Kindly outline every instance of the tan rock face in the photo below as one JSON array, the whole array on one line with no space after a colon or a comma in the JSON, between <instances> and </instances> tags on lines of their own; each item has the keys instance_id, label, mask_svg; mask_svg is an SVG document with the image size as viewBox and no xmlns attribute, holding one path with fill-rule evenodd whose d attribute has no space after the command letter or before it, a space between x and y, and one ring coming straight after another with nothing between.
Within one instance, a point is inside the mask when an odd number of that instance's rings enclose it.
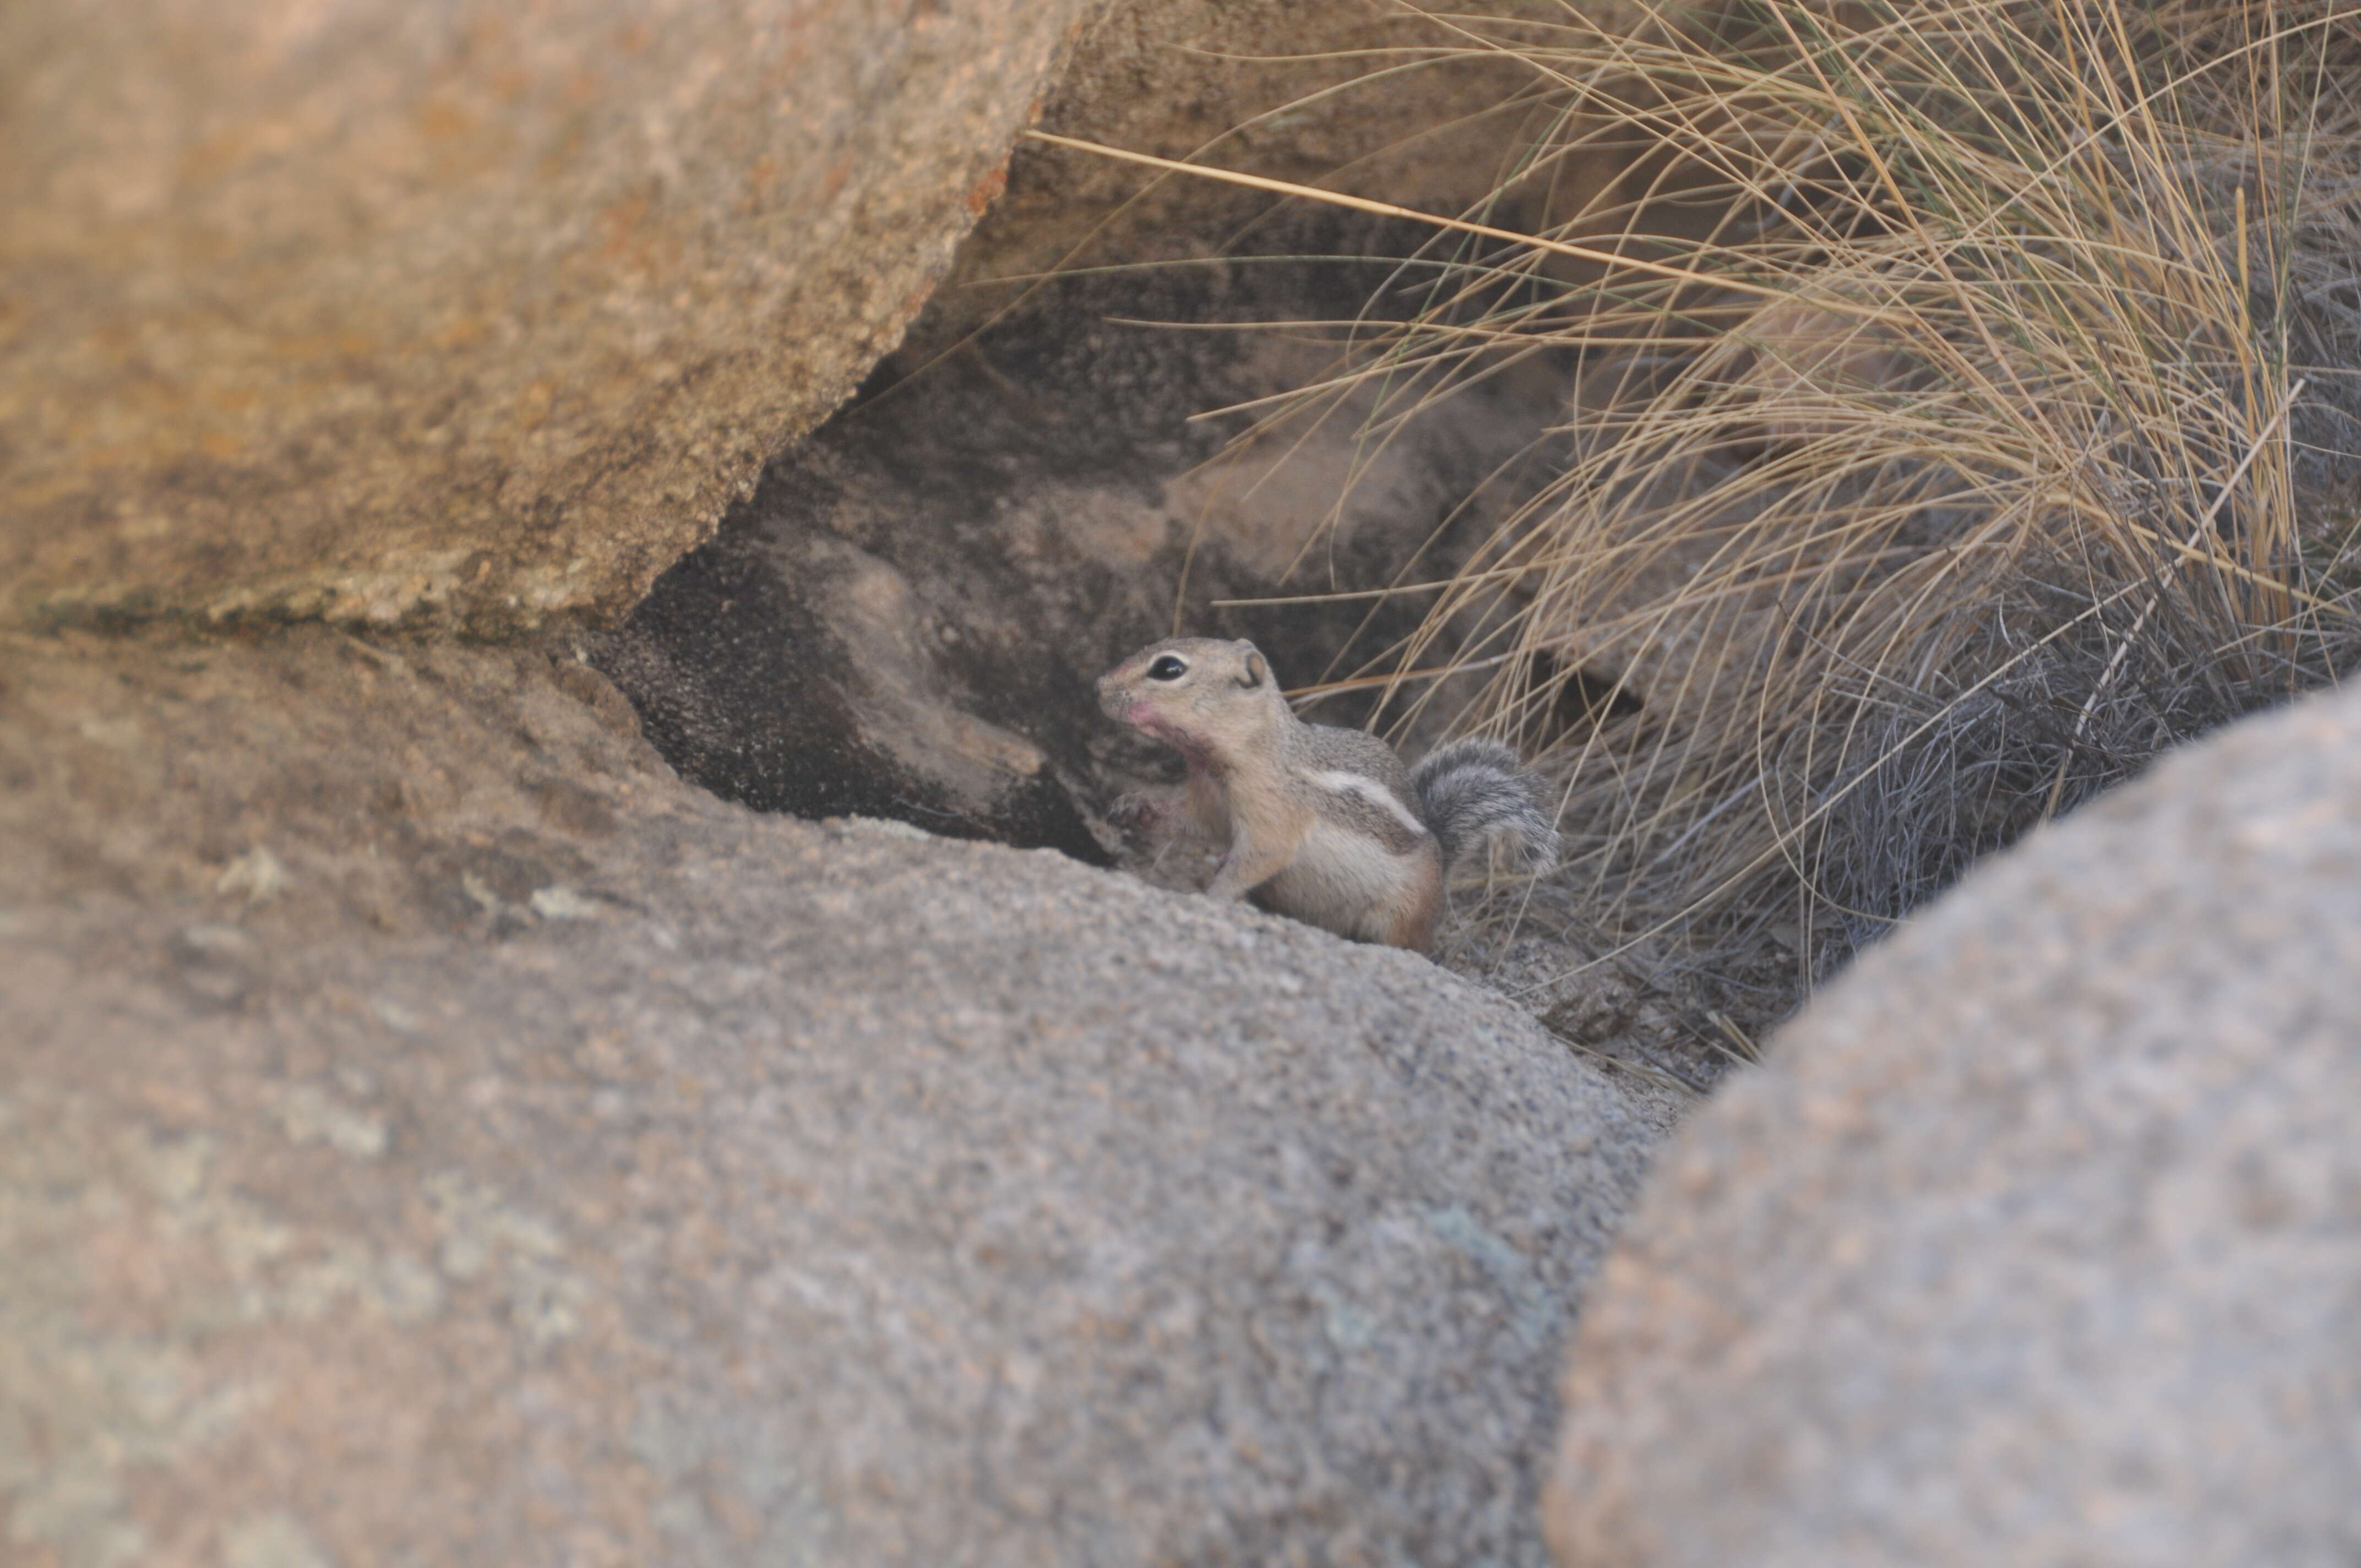
<instances>
[{"instance_id":1,"label":"tan rock face","mask_svg":"<svg viewBox=\"0 0 2361 1568\"><path fill-rule=\"evenodd\" d=\"M483 0L423 7L368 0L251 0L226 7L153 0L27 0L0 18L0 619L97 618L113 612L280 613L511 628L560 612L620 610L750 485L763 460L820 421L900 334L1000 183L1005 151L1088 1L923 0L906 7L750 0L733 5L561 0L526 13Z\"/></svg>"},{"instance_id":2,"label":"tan rock face","mask_svg":"<svg viewBox=\"0 0 2361 1568\"><path fill-rule=\"evenodd\" d=\"M1542 1568L1535 1502L1559 1330L1672 1107L1587 1064L1512 1008L1414 957L1033 854L871 822L807 823L725 806L664 772L614 690L568 656L299 628L245 638L0 638L0 1563L24 1564L836 1565L1469 1563Z\"/></svg>"},{"instance_id":3,"label":"tan rock face","mask_svg":"<svg viewBox=\"0 0 2361 1568\"><path fill-rule=\"evenodd\" d=\"M2236 726L1992 862L1864 958L1776 1038L1768 1065L1728 1084L1668 1148L1586 1303L1564 1383L1566 1414L1545 1524L1564 1568L1864 1568L1885 1564L2342 1564L2361 1535L2354 1314L2361 1293L2361 707L2349 692Z\"/></svg>"}]
</instances>

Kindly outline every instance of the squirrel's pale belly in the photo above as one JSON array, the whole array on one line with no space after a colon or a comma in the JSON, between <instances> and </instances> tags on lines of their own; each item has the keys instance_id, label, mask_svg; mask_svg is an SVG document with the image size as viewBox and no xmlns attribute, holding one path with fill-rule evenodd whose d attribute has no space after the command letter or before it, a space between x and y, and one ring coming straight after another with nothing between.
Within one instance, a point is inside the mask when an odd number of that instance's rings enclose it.
<instances>
[{"instance_id":1,"label":"squirrel's pale belly","mask_svg":"<svg viewBox=\"0 0 2361 1568\"><path fill-rule=\"evenodd\" d=\"M1399 943L1404 924L1431 919L1440 883L1439 854L1433 839L1423 837L1409 853L1393 853L1362 834L1315 818L1289 865L1254 890L1254 901L1271 910L1352 938Z\"/></svg>"}]
</instances>

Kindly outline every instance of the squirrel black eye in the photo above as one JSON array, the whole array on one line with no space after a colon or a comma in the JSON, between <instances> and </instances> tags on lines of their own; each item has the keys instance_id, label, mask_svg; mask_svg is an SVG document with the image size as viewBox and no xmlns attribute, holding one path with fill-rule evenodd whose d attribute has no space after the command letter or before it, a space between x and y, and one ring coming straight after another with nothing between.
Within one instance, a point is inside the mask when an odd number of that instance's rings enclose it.
<instances>
[{"instance_id":1,"label":"squirrel black eye","mask_svg":"<svg viewBox=\"0 0 2361 1568\"><path fill-rule=\"evenodd\" d=\"M1147 672L1149 678L1159 681L1174 681L1187 672L1188 664L1177 655L1167 654L1159 657L1149 666Z\"/></svg>"}]
</instances>

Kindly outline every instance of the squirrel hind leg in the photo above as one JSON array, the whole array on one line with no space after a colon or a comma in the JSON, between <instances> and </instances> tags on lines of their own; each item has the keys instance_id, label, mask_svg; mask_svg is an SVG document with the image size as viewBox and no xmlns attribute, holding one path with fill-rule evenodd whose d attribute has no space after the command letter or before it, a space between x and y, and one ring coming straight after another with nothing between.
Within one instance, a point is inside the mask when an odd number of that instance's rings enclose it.
<instances>
[{"instance_id":1,"label":"squirrel hind leg","mask_svg":"<svg viewBox=\"0 0 2361 1568\"><path fill-rule=\"evenodd\" d=\"M1386 944L1423 953L1432 951L1438 919L1443 904L1441 856L1431 852L1421 860L1403 898L1387 913L1383 930L1372 935Z\"/></svg>"}]
</instances>

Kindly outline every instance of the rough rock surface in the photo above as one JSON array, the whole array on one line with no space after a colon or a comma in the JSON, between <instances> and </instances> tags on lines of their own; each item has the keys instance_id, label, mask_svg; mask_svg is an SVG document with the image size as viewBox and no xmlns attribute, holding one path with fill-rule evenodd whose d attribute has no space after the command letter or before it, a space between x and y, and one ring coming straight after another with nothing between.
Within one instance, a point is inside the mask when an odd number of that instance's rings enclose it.
<instances>
[{"instance_id":1,"label":"rough rock surface","mask_svg":"<svg viewBox=\"0 0 2361 1568\"><path fill-rule=\"evenodd\" d=\"M152 611L270 612L516 625L566 609L620 612L752 482L763 462L820 421L900 335L1004 180L1006 153L1093 0L611 5L280 0L220 8L155 0L27 0L0 16L0 619Z\"/></svg>"},{"instance_id":2,"label":"rough rock surface","mask_svg":"<svg viewBox=\"0 0 2361 1568\"><path fill-rule=\"evenodd\" d=\"M1833 986L1776 1041L1770 1067L1732 1080L1667 1153L1587 1303L1564 1385L1568 1412L1548 1527L1565 1568L2028 1563L2149 1568L2257 1563L2316 1568L2361 1561L2361 699L2342 696L2235 727L1982 869Z\"/></svg>"},{"instance_id":3,"label":"rough rock surface","mask_svg":"<svg viewBox=\"0 0 2361 1568\"><path fill-rule=\"evenodd\" d=\"M1563 125L1564 104L1534 102L1532 71L1492 56L1451 49L1465 35L1420 13L1451 13L1449 5L1390 0L1115 0L1082 36L1043 104L1039 130L1085 142L1375 198L1420 211L1457 216L1489 202L1503 173L1503 150ZM1421 225L1372 242L1306 245L1302 220L1332 217L1335 210L1198 177L1157 171L1091 152L1022 140L1010 156L1006 191L970 237L911 336L920 357L929 357L1034 288L1042 275L1059 268L1243 255L1290 255L1303 261L1370 255L1387 258L1436 234ZM1588 186L1629 155L1561 164L1560 183ZM1365 296L1385 275L1372 270L1360 280Z\"/></svg>"},{"instance_id":4,"label":"rough rock surface","mask_svg":"<svg viewBox=\"0 0 2361 1568\"><path fill-rule=\"evenodd\" d=\"M1064 856L928 839L903 827L762 817L682 785L652 757L619 696L566 653L360 641L316 628L255 641L13 640L0 652L0 1543L11 1564L760 1563L1537 1563L1537 1488L1561 1326L1666 1110L1600 1075L1511 1009L1412 958L1087 870Z\"/></svg>"},{"instance_id":5,"label":"rough rock surface","mask_svg":"<svg viewBox=\"0 0 2361 1568\"><path fill-rule=\"evenodd\" d=\"M952 266L954 247L1005 187L1017 129L1045 110L1056 129L1174 154L1243 125L1224 156L1301 178L1348 164L1398 199L1455 208L1481 192L1488 166L1411 133L1482 115L1504 95L1481 65L1411 73L1382 92L1315 96L1367 67L1341 49L1407 39L1422 24L1377 0L1304 8L1276 0L936 0L638 5L573 0L532 7L297 0L194 8L172 0L27 0L0 16L0 623L182 613L455 622L478 630L533 625L555 613L613 617L750 489L762 464L818 424L897 341ZM1054 264L1138 189L1141 172L1071 153L1034 155L1005 223L960 273L965 282ZM1191 256L1268 201L1185 181L1133 212L1123 256ZM962 288L928 341L938 348L1011 295Z\"/></svg>"}]
</instances>

